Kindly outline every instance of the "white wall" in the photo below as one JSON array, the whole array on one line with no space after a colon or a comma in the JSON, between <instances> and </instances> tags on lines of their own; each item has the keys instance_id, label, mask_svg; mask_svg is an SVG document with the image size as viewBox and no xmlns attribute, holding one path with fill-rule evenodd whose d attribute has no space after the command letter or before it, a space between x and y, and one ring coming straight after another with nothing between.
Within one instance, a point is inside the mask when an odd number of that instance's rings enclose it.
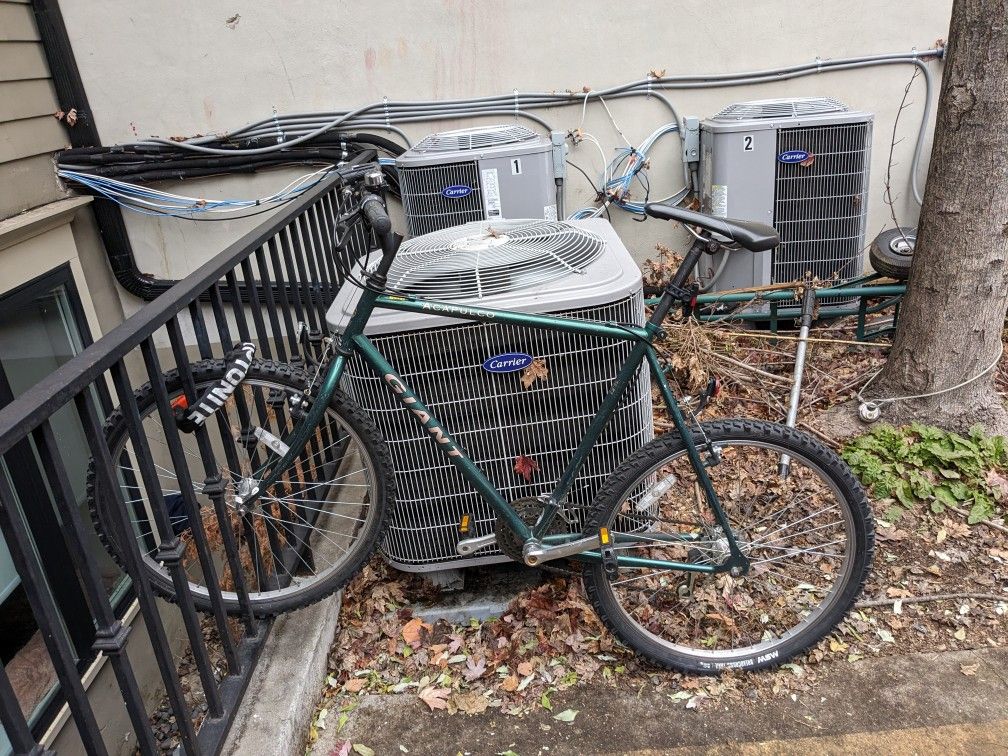
<instances>
[{"instance_id":1,"label":"white wall","mask_svg":"<svg viewBox=\"0 0 1008 756\"><path fill-rule=\"evenodd\" d=\"M456 98L523 91L600 89L664 69L669 75L746 71L848 56L927 49L947 34L951 0L835 0L816 3L776 0L627 3L598 0L543 2L380 0L365 2L310 0L176 0L170 3L128 0L61 0L68 30L102 138L109 144L154 134L168 136L224 131L272 114L349 108L382 99ZM892 222L881 194L894 118L913 67L902 65L832 73L745 88L694 90L668 93L681 115L709 116L733 101L784 96L831 95L858 109L876 112L868 238ZM159 275L183 275L244 230L223 225L132 217L128 221L141 266ZM900 122L893 171L900 223L915 223L918 210L908 190L908 170L923 100L922 78L918 78ZM631 141L640 140L669 116L657 101L640 98L611 102L612 112ZM683 183L677 136L672 135L652 154L652 197L673 193ZM670 241L670 227L656 222L638 224L614 213L617 228L638 260L648 257L658 240ZM284 175L265 173L257 177L205 182L201 191L217 196L254 196L287 183ZM600 105L590 105L585 126L610 149L622 143ZM539 112L557 128L570 129L581 123L579 106ZM568 212L588 201L592 194L580 174L569 172ZM571 158L591 172L598 171L598 153L586 143ZM442 123L431 127L409 125L411 137L459 124ZM232 29L224 22L237 12L241 17Z\"/></svg>"}]
</instances>

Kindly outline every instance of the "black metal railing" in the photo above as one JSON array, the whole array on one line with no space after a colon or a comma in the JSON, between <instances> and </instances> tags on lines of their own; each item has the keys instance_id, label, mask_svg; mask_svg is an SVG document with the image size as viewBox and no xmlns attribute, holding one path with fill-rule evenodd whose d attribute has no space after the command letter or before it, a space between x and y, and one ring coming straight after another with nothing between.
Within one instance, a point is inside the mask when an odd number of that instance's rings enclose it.
<instances>
[{"instance_id":1,"label":"black metal railing","mask_svg":"<svg viewBox=\"0 0 1008 756\"><path fill-rule=\"evenodd\" d=\"M198 613L181 565L182 546L172 527L158 477L169 457L192 528L191 540L201 560L208 560L193 483L207 495L229 452L200 429L199 457L208 480L192 482L176 426L163 423L167 452L155 462L141 431L134 391L149 382L162 420L172 411L161 374L175 368L189 396L195 389L191 367L195 359L219 358L240 341L255 341L261 357L287 362L312 362L325 330L325 312L341 284L340 266L360 254L365 244L364 230L355 226L348 246L339 247L335 228L347 179L335 172L275 218L241 239L0 410L0 461L9 466L11 451L29 445L60 522L71 564L64 565L65 579L79 583L95 630L89 658L73 647L41 562L46 559L20 512L26 497L0 468L0 526L57 679L56 709L64 701L86 752L99 755L109 751L82 676L82 668L104 657L112 669L140 752L155 753L162 749L150 716L160 700L174 718L178 743L186 754L219 752L269 631L269 622L253 616L242 582L240 539L236 537L233 517L221 506L215 507L219 536L241 608L239 616L228 616L219 586L207 580L210 612ZM123 537L120 559L139 610L159 672L160 697L140 693L151 684L138 678L128 625L122 619L122 601L114 604L88 544L93 538L80 505L81 484L68 471L52 419L57 412L82 426L93 462L94 482L115 498L119 533L134 534L118 468L104 437L103 422L117 405L133 441L132 485L142 487L157 532L156 557L170 571L176 596L173 604L157 601L150 577L141 567L143 543L132 537ZM41 723L29 724L5 670L0 667L0 721L15 753L45 752L39 744ZM177 653L181 631L196 669L206 710L195 717L180 680ZM223 669L214 669L205 637L214 636L224 659ZM220 427L220 438L237 443L236 434Z\"/></svg>"}]
</instances>

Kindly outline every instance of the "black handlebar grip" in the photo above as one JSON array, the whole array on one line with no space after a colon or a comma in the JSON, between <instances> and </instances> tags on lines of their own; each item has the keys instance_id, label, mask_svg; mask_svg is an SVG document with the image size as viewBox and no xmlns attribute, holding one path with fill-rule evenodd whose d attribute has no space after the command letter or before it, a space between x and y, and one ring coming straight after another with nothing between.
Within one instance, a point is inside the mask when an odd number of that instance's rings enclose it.
<instances>
[{"instance_id":1,"label":"black handlebar grip","mask_svg":"<svg viewBox=\"0 0 1008 756\"><path fill-rule=\"evenodd\" d=\"M383 202L378 196L371 194L366 194L362 200L361 205L361 210L371 228L379 236L383 236L390 233L392 229L392 225Z\"/></svg>"}]
</instances>

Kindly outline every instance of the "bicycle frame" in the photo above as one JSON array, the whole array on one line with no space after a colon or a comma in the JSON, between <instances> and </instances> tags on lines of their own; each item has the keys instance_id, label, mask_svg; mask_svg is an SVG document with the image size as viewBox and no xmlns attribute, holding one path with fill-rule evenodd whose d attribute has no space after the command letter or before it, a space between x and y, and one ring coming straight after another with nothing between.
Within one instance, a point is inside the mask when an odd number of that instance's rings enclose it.
<instances>
[{"instance_id":1,"label":"bicycle frame","mask_svg":"<svg viewBox=\"0 0 1008 756\"><path fill-rule=\"evenodd\" d=\"M280 459L257 473L261 482L254 494L271 486L302 451L321 420L343 374L347 359L357 352L384 385L430 434L432 442L524 543L535 542L542 558L535 563L568 556L601 561L600 535L546 536L581 468L643 361L648 363L676 429L682 438L708 505L728 539L730 559L717 566L623 556L615 557L617 565L713 573L746 564L706 471L703 459L660 365L652 343L661 330L659 316L640 327L476 307L414 297L381 295L366 288L338 343L338 347L310 410L283 442L288 448ZM457 320L498 323L595 336L632 342L633 346L553 491L546 498L543 514L531 528L525 524L513 508L375 346L362 332L375 308L435 314ZM658 536L649 533L647 540L683 541L693 538L687 534ZM662 316L671 306L671 294L665 294L670 300L658 308ZM620 534L617 540L626 541L629 534Z\"/></svg>"}]
</instances>

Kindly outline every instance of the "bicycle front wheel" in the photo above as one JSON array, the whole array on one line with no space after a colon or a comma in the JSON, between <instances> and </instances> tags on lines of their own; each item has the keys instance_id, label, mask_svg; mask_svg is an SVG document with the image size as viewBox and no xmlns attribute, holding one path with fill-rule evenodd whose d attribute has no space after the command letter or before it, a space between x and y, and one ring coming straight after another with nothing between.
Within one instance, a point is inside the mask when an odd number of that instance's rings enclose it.
<instances>
[{"instance_id":1,"label":"bicycle front wheel","mask_svg":"<svg viewBox=\"0 0 1008 756\"><path fill-rule=\"evenodd\" d=\"M873 540L873 523L864 490L841 459L813 437L782 425L762 421L727 420L704 423L694 437L696 445L711 444L713 454L701 448L708 474L731 525L734 539L751 564L748 573L734 578L726 572L688 572L642 562L620 565L617 575L608 576L600 563L588 563L583 574L587 594L608 628L627 645L658 664L691 673L710 674L729 668L754 669L778 665L815 644L838 624L858 596L869 569ZM727 539L704 498L681 436L670 434L651 441L618 468L600 490L586 526L588 533L608 526L618 556L708 566L724 564L729 556Z\"/></svg>"},{"instance_id":2,"label":"bicycle front wheel","mask_svg":"<svg viewBox=\"0 0 1008 756\"><path fill-rule=\"evenodd\" d=\"M240 612L239 589L243 585L255 615L267 616L297 609L332 594L363 566L384 534L394 496L391 460L379 431L362 409L337 392L302 454L247 508L240 500L258 485L254 472L279 458L255 433L259 427L280 440L287 436L298 420L291 410L290 396L303 394L308 382L303 372L289 365L256 360L233 396L208 420L205 439L212 454L205 455L195 434L179 434L197 511L192 513L182 494L177 460L172 460L151 387L147 384L134 393L144 437L138 445L120 409L112 413L105 425L106 440L115 469L118 497L96 479L93 464L88 476L89 504L96 529L111 555L121 564L125 537L137 541L143 569L157 593L173 601L186 582L197 608L210 609L210 584L217 582L228 613ZM157 558L163 535L154 516L152 494L142 482L141 465L145 445L149 449L172 531L185 544L180 577ZM192 365L197 394L220 381L227 366L220 360L209 360ZM184 389L177 371L163 375L169 398L181 397ZM121 534L118 502L124 503L132 525L130 534ZM206 484L219 475L220 486ZM206 456L214 461L208 471Z\"/></svg>"}]
</instances>

